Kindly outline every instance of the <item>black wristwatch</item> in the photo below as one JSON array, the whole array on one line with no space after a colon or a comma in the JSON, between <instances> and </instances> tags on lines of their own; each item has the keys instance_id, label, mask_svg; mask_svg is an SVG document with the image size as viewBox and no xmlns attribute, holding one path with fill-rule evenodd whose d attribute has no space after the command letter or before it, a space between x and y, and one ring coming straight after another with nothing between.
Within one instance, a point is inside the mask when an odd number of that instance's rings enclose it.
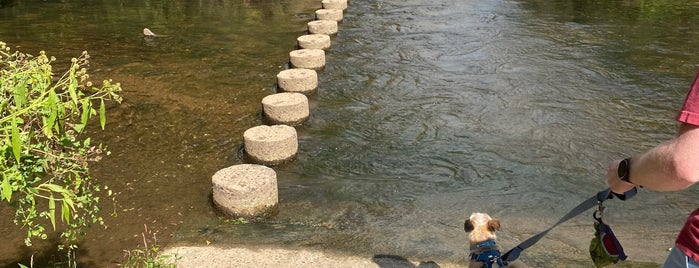
<instances>
[{"instance_id":1,"label":"black wristwatch","mask_svg":"<svg viewBox=\"0 0 699 268\"><path fill-rule=\"evenodd\" d=\"M631 158L626 158L619 163L618 170L618 176L620 180L633 184L629 179L630 174Z\"/></svg>"}]
</instances>

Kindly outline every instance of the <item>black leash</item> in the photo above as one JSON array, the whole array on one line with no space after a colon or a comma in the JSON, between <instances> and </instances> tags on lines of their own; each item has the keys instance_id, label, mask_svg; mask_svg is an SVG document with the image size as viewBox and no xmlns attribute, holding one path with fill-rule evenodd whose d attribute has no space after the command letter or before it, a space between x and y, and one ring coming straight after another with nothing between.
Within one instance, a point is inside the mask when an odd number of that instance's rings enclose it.
<instances>
[{"instance_id":1,"label":"black leash","mask_svg":"<svg viewBox=\"0 0 699 268\"><path fill-rule=\"evenodd\" d=\"M599 192L595 195L584 201L565 215L556 223L545 230L519 244L519 245L505 253L501 258L506 262L513 261L517 259L522 251L530 247L536 243L542 238L551 230L557 226L575 217L591 208L592 208L604 201L616 197L622 200L626 200L634 196L637 192L637 187L635 187L623 194L618 194L613 192L609 189L604 190Z\"/></svg>"}]
</instances>

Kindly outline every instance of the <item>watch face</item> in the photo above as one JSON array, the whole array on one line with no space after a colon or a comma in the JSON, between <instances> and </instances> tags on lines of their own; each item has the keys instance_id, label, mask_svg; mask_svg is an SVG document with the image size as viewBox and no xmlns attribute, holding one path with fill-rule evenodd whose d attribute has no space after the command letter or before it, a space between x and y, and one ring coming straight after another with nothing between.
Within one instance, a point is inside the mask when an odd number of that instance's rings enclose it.
<instances>
[{"instance_id":1,"label":"watch face","mask_svg":"<svg viewBox=\"0 0 699 268\"><path fill-rule=\"evenodd\" d=\"M623 180L627 179L628 171L628 164L629 160L628 159L624 159L619 163L618 170L618 177L622 179Z\"/></svg>"}]
</instances>

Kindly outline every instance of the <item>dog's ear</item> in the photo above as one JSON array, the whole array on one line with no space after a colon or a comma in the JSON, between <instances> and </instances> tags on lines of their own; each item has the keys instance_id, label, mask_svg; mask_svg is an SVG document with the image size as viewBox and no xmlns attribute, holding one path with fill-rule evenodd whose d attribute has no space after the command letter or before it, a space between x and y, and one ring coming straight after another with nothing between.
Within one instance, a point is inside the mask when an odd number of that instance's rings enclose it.
<instances>
[{"instance_id":1,"label":"dog's ear","mask_svg":"<svg viewBox=\"0 0 699 268\"><path fill-rule=\"evenodd\" d=\"M496 219L491 219L488 223L488 229L492 232L501 230L500 229L500 221Z\"/></svg>"},{"instance_id":2,"label":"dog's ear","mask_svg":"<svg viewBox=\"0 0 699 268\"><path fill-rule=\"evenodd\" d=\"M464 227L465 232L470 232L474 229L474 225L472 223L470 219L466 219L468 220L465 220Z\"/></svg>"}]
</instances>

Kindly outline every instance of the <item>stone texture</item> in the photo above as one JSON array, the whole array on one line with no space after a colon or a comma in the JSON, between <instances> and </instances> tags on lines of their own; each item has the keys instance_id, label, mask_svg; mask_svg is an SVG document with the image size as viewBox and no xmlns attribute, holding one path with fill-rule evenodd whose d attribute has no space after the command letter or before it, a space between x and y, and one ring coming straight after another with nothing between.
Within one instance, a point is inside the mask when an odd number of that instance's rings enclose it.
<instances>
[{"instance_id":1,"label":"stone texture","mask_svg":"<svg viewBox=\"0 0 699 268\"><path fill-rule=\"evenodd\" d=\"M287 92L297 92L306 94L312 92L316 90L318 86L318 76L315 70L300 68L290 69L284 70L277 74L277 83L280 89Z\"/></svg>"},{"instance_id":2,"label":"stone texture","mask_svg":"<svg viewBox=\"0 0 699 268\"><path fill-rule=\"evenodd\" d=\"M298 148L298 142L297 133L294 127L283 125L277 125L269 126L263 125L251 128L245 131L243 135L244 136L245 150L247 156L256 163L266 165L274 165L282 163L292 159L297 154Z\"/></svg>"},{"instance_id":3,"label":"stone texture","mask_svg":"<svg viewBox=\"0 0 699 268\"><path fill-rule=\"evenodd\" d=\"M292 126L299 125L306 121L310 114L308 98L304 94L291 92L284 93L279 93L266 96L262 99L263 111L264 115L271 123L278 124L284 124Z\"/></svg>"},{"instance_id":4,"label":"stone texture","mask_svg":"<svg viewBox=\"0 0 699 268\"><path fill-rule=\"evenodd\" d=\"M321 49L325 50L331 47L331 40L329 35L321 34L308 34L298 37L297 41L300 48L305 49Z\"/></svg>"},{"instance_id":5,"label":"stone texture","mask_svg":"<svg viewBox=\"0 0 699 268\"><path fill-rule=\"evenodd\" d=\"M233 217L242 217L248 219L264 218L276 212L276 208L278 204L278 189L276 172L272 169L263 165L247 164L241 164L222 169L215 173L212 177L212 187L214 204L223 212Z\"/></svg>"},{"instance_id":6,"label":"stone texture","mask_svg":"<svg viewBox=\"0 0 699 268\"><path fill-rule=\"evenodd\" d=\"M321 2L324 9L338 9L343 10L347 8L348 6L348 1L346 0L322 0L322 2Z\"/></svg>"},{"instance_id":7,"label":"stone texture","mask_svg":"<svg viewBox=\"0 0 699 268\"><path fill-rule=\"evenodd\" d=\"M325 51L321 49L298 49L290 52L290 62L292 67L297 68L302 68L307 69L318 70L324 68L326 60L325 59Z\"/></svg>"},{"instance_id":8,"label":"stone texture","mask_svg":"<svg viewBox=\"0 0 699 268\"><path fill-rule=\"evenodd\" d=\"M343 20L343 10L341 9L320 9L315 11L316 17L319 20L325 20L338 21L338 22Z\"/></svg>"},{"instance_id":9,"label":"stone texture","mask_svg":"<svg viewBox=\"0 0 699 268\"><path fill-rule=\"evenodd\" d=\"M309 33L314 34L319 34L332 35L337 33L338 31L338 22L333 20L316 20L308 23L307 22L308 31Z\"/></svg>"}]
</instances>

